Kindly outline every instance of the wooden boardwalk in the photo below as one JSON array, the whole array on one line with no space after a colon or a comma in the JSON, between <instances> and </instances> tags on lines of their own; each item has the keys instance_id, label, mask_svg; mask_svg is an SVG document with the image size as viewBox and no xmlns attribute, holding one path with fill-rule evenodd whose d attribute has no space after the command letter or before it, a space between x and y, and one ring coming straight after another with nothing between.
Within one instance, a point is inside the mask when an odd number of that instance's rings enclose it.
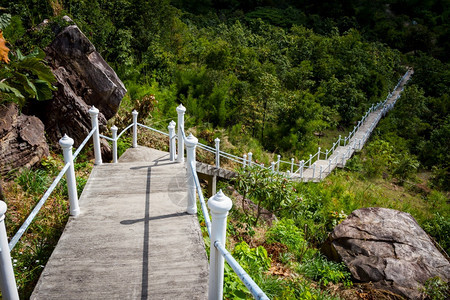
<instances>
[{"instance_id":1,"label":"wooden boardwalk","mask_svg":"<svg viewBox=\"0 0 450 300\"><path fill-rule=\"evenodd\" d=\"M170 162L168 153L142 147L127 150L118 163L95 166L80 199L81 214L76 218L70 218L61 238L46 266L30 299L207 299L208 262L200 229L196 215L185 214L187 202L186 171L184 164Z\"/></svg>"}]
</instances>

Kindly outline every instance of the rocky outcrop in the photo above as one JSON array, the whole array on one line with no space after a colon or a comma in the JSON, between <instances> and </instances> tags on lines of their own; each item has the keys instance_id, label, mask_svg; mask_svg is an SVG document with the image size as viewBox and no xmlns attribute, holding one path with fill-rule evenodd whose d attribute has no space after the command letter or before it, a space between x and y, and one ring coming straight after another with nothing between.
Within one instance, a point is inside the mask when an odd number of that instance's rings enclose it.
<instances>
[{"instance_id":1,"label":"rocky outcrop","mask_svg":"<svg viewBox=\"0 0 450 300\"><path fill-rule=\"evenodd\" d=\"M46 59L57 80L57 89L52 100L38 103L33 109L37 112L44 123L48 139L56 145L58 141L65 133L75 140L75 147L82 142L91 129L90 117L88 111L92 104L99 109L99 126L105 125L107 120L116 114L122 99L126 92L125 87L116 74L100 55L92 44L76 25L69 25L61 30L50 45L45 50L47 54ZM110 148L105 141L102 149ZM65 17L66 21L71 19Z\"/></svg>"},{"instance_id":2,"label":"rocky outcrop","mask_svg":"<svg viewBox=\"0 0 450 300\"><path fill-rule=\"evenodd\" d=\"M22 167L30 167L40 162L43 156L50 154L45 138L44 131L44 125L37 117L20 114L16 105L12 103L0 107L0 175L5 175L12 170Z\"/></svg>"},{"instance_id":3,"label":"rocky outcrop","mask_svg":"<svg viewBox=\"0 0 450 300\"><path fill-rule=\"evenodd\" d=\"M371 282L378 288L388 290L411 299L422 299L420 290L427 279L438 276L447 281L450 279L450 263L438 250L425 232L410 214L385 208L364 208L355 211L345 220L334 229L323 249L330 258L343 261L349 268L354 278L361 282Z\"/></svg>"}]
</instances>

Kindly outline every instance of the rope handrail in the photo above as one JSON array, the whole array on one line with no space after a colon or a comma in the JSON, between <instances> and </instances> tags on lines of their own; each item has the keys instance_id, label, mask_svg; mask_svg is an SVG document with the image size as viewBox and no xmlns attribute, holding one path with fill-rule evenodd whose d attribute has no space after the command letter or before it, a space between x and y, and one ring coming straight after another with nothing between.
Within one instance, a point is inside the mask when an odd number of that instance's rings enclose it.
<instances>
[{"instance_id":1,"label":"rope handrail","mask_svg":"<svg viewBox=\"0 0 450 300\"><path fill-rule=\"evenodd\" d=\"M31 224L34 219L39 212L42 207L64 175L72 163L66 163L59 173L50 186L33 209L19 229L12 238L8 245L10 250L11 251L16 245ZM74 153L73 156L73 162L75 161L78 155L92 136L97 129L98 128L93 128L80 145Z\"/></svg>"},{"instance_id":2,"label":"rope handrail","mask_svg":"<svg viewBox=\"0 0 450 300\"><path fill-rule=\"evenodd\" d=\"M203 146L203 144L198 143L197 146L202 149L211 153L215 153L215 151L211 150L208 148Z\"/></svg>"},{"instance_id":3,"label":"rope handrail","mask_svg":"<svg viewBox=\"0 0 450 300\"><path fill-rule=\"evenodd\" d=\"M244 160L243 158L229 153L219 150L219 153L225 155L227 155L234 158L239 160L244 161Z\"/></svg>"},{"instance_id":4,"label":"rope handrail","mask_svg":"<svg viewBox=\"0 0 450 300\"><path fill-rule=\"evenodd\" d=\"M99 134L99 137L103 138L110 141L115 141L115 139L108 137L102 134Z\"/></svg>"},{"instance_id":5,"label":"rope handrail","mask_svg":"<svg viewBox=\"0 0 450 300\"><path fill-rule=\"evenodd\" d=\"M93 128L87 136L74 153L73 156L73 161L75 161L78 155L84 147L88 141L92 136L96 130L96 128Z\"/></svg>"},{"instance_id":6,"label":"rope handrail","mask_svg":"<svg viewBox=\"0 0 450 300\"><path fill-rule=\"evenodd\" d=\"M156 129L149 126L144 125L140 123L137 123L137 125L142 127L153 131L164 135L167 136L169 136L169 134L162 131Z\"/></svg>"},{"instance_id":7,"label":"rope handrail","mask_svg":"<svg viewBox=\"0 0 450 300\"><path fill-rule=\"evenodd\" d=\"M135 124L131 124L129 125L124 129L120 132L120 135L119 133L116 139L117 140L129 129Z\"/></svg>"},{"instance_id":8,"label":"rope handrail","mask_svg":"<svg viewBox=\"0 0 450 300\"><path fill-rule=\"evenodd\" d=\"M12 250L23 235L28 228L35 217L45 203L48 198L62 178L67 170L71 164L67 163L62 169L49 188L42 197L29 215L25 221L13 237L9 243L9 247L10 251Z\"/></svg>"},{"instance_id":9,"label":"rope handrail","mask_svg":"<svg viewBox=\"0 0 450 300\"><path fill-rule=\"evenodd\" d=\"M198 143L197 145L201 145L203 147L208 149L212 151L216 151L216 149L207 145L202 143Z\"/></svg>"},{"instance_id":10,"label":"rope handrail","mask_svg":"<svg viewBox=\"0 0 450 300\"><path fill-rule=\"evenodd\" d=\"M205 220L205 224L207 228L208 235L210 238L211 234L211 223L210 218L203 195L203 194L199 181L198 176L196 172L194 172L195 169L194 162L191 162L191 166L192 176L193 176L200 202L203 215Z\"/></svg>"},{"instance_id":11,"label":"rope handrail","mask_svg":"<svg viewBox=\"0 0 450 300\"><path fill-rule=\"evenodd\" d=\"M239 264L233 257L219 241L214 241L214 247L219 250L220 253L224 258L229 265L248 289L255 299L268 300L270 299L267 296L259 287L243 268Z\"/></svg>"},{"instance_id":12,"label":"rope handrail","mask_svg":"<svg viewBox=\"0 0 450 300\"><path fill-rule=\"evenodd\" d=\"M239 161L231 157L228 157L223 155L222 157L223 157L230 160L235 162L239 164L242 164L242 161Z\"/></svg>"}]
</instances>

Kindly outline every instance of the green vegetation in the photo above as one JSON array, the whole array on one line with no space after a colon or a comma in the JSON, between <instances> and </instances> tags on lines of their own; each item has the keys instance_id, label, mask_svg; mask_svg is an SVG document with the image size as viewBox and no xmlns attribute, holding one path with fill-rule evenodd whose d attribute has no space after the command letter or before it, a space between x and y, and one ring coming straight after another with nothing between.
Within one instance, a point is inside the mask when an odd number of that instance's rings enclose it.
<instances>
[{"instance_id":1,"label":"green vegetation","mask_svg":"<svg viewBox=\"0 0 450 300\"><path fill-rule=\"evenodd\" d=\"M110 123L122 128L129 122L131 109L139 110L139 122L165 130L169 121L176 118L175 108L180 102L187 107L186 127L203 142L210 143L218 136L221 140L221 149L237 156L252 150L256 162L268 165L279 153L284 158L304 159L308 154L331 146L340 134L345 135L372 104L384 98L409 65L414 67L415 74L392 111L380 123L364 150L349 160L345 169L334 172L321 183L293 183L280 176L272 177L267 170L254 169L241 173L234 183L237 190L256 204L255 209L244 202L236 203L231 213L228 229L231 252L272 299L336 299L351 283L348 271L342 265L326 260L317 250L334 227L356 208L372 206L388 207L411 213L425 230L449 253L450 215L449 203L450 171L449 138L450 134L449 101L450 74L449 61L449 5L443 0L422 1L406 0L384 1L274 1L109 0L0 1L0 103L15 102L25 107L30 101L51 99L53 79L46 66L43 51L64 24L60 16L69 15L117 72L128 90L118 114ZM67 217L66 191L63 182L49 205L52 209L29 230L30 239L19 248L25 258L16 262L21 293L26 298ZM24 171L6 186L9 211L8 229L13 232L32 206L61 165L61 159L53 156L43 161L40 169ZM248 291L230 268L226 266L224 291L227 299L249 298ZM139 143L167 149L167 144L154 134L141 135ZM445 289L437 278L426 285L426 293L437 300ZM87 177L89 166L80 158L77 166L80 192ZM212 162L214 157L199 150L198 159ZM130 140L125 137L119 144L119 154L129 146ZM274 213L280 220L269 226L267 216ZM224 166L234 167L233 162L223 161ZM48 25L40 25L45 18L49 19Z\"/></svg>"}]
</instances>

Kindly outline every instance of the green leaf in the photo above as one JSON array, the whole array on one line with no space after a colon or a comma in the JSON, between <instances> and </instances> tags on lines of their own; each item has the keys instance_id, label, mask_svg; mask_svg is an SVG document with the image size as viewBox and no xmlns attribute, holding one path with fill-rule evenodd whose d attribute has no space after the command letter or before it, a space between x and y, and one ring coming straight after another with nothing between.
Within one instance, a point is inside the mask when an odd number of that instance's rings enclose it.
<instances>
[{"instance_id":1,"label":"green leaf","mask_svg":"<svg viewBox=\"0 0 450 300\"><path fill-rule=\"evenodd\" d=\"M11 14L2 14L0 17L0 29L2 30L9 26L11 19Z\"/></svg>"},{"instance_id":2,"label":"green leaf","mask_svg":"<svg viewBox=\"0 0 450 300\"><path fill-rule=\"evenodd\" d=\"M55 90L57 90L46 81L41 80L37 79L39 80L35 80L35 84L37 92L36 99L40 101L48 100L52 99L53 95L52 91Z\"/></svg>"},{"instance_id":3,"label":"green leaf","mask_svg":"<svg viewBox=\"0 0 450 300\"><path fill-rule=\"evenodd\" d=\"M21 84L25 92L29 94L30 98L35 98L37 95L37 91L35 86L29 79L26 75L16 72L15 77L17 80L17 82Z\"/></svg>"},{"instance_id":4,"label":"green leaf","mask_svg":"<svg viewBox=\"0 0 450 300\"><path fill-rule=\"evenodd\" d=\"M24 99L25 98L20 91L15 88L12 87L8 85L4 82L0 82L0 91L6 93L13 93L15 97L22 99Z\"/></svg>"},{"instance_id":5,"label":"green leaf","mask_svg":"<svg viewBox=\"0 0 450 300\"><path fill-rule=\"evenodd\" d=\"M50 83L55 82L56 80L53 74L49 68L43 63L41 58L30 56L32 57L28 56L16 65L20 69L31 71L34 75L38 76L39 79L46 81Z\"/></svg>"}]
</instances>

